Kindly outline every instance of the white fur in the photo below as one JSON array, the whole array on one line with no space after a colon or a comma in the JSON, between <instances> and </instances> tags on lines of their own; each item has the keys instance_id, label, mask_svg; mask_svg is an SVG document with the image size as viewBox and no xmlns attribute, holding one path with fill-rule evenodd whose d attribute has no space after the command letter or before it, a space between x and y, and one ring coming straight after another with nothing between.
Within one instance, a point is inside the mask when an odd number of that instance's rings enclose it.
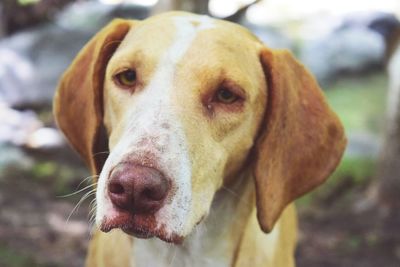
<instances>
[{"instance_id":1,"label":"white fur","mask_svg":"<svg viewBox=\"0 0 400 267\"><path fill-rule=\"evenodd\" d=\"M139 267L163 267L167 266L182 267L226 267L231 266L237 244L240 239L236 231L232 232L232 229L243 229L249 221L237 219L242 216L247 217L250 211L239 206L244 205L252 206L255 204L246 202L245 196L248 186L253 186L249 183L249 173L244 173L242 177L238 177L234 185L230 188L217 192L213 201L211 209L208 217L196 227L194 231L187 237L182 245L172 245L155 238L148 240L135 239L133 248L132 259L132 266ZM281 228L279 220L275 226L272 232L266 235L262 235L259 240L252 240L252 242L260 242L265 245L265 249L269 259L273 259L280 240ZM255 212L252 212L250 222L258 223Z\"/></svg>"},{"instance_id":2,"label":"white fur","mask_svg":"<svg viewBox=\"0 0 400 267\"><path fill-rule=\"evenodd\" d=\"M190 46L198 31L213 27L212 19L206 16L190 17L181 16L173 19L177 30L174 42L166 51L160 60L152 80L137 97L134 107L124 117L123 125L125 125L124 134L112 150L103 168L98 181L96 222L99 226L112 208L106 192L106 186L109 173L112 167L123 161L126 156L140 160L141 156L149 152L158 156L157 164L161 171L171 178L175 193L170 202L161 208L156 214L156 218L159 228L163 227L166 234L175 234L184 236L191 232L193 225L188 221L192 204L191 181L191 165L183 128L171 104L171 98L173 94L173 77L176 66ZM200 24L196 27L192 23L195 19ZM168 128L162 127L163 124L169 124ZM153 140L148 142L145 140Z\"/></svg>"},{"instance_id":3,"label":"white fur","mask_svg":"<svg viewBox=\"0 0 400 267\"><path fill-rule=\"evenodd\" d=\"M238 222L231 219L237 215L236 208L240 199L225 191L221 191L218 200L214 201L209 215L206 220L199 224L191 234L186 237L183 245L174 245L168 244L158 239L145 240L135 239L132 254L134 266L139 267L163 267L167 266L182 267L226 267L231 265L234 249L231 248L232 242L231 236L229 230L233 224Z\"/></svg>"}]
</instances>

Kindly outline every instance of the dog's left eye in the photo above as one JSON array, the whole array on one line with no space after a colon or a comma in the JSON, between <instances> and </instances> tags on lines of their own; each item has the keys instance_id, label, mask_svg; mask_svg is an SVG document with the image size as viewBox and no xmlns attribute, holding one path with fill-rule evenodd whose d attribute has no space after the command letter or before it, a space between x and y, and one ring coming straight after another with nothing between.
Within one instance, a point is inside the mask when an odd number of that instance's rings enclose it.
<instances>
[{"instance_id":1,"label":"dog's left eye","mask_svg":"<svg viewBox=\"0 0 400 267\"><path fill-rule=\"evenodd\" d=\"M115 75L115 80L118 85L124 87L131 87L135 85L137 78L136 71L131 69L130 69L123 71Z\"/></svg>"},{"instance_id":2,"label":"dog's left eye","mask_svg":"<svg viewBox=\"0 0 400 267\"><path fill-rule=\"evenodd\" d=\"M225 88L220 88L216 93L216 97L215 95L216 101L226 104L231 104L237 101L240 97L235 94L229 90Z\"/></svg>"}]
</instances>

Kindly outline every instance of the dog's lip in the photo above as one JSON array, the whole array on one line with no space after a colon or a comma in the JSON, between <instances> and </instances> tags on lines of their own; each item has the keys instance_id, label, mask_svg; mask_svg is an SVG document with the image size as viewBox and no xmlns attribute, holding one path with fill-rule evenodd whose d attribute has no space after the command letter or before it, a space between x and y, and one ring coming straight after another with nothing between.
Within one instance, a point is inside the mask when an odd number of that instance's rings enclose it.
<instances>
[{"instance_id":1,"label":"dog's lip","mask_svg":"<svg viewBox=\"0 0 400 267\"><path fill-rule=\"evenodd\" d=\"M147 236L151 237L151 231L146 229L151 227L143 225L138 223L137 217L141 215L133 215L126 212L118 212L118 214L113 216L110 218L105 218L100 226L100 230L107 233L114 229L120 229L126 233L134 236L138 235L137 237Z\"/></svg>"},{"instance_id":2,"label":"dog's lip","mask_svg":"<svg viewBox=\"0 0 400 267\"><path fill-rule=\"evenodd\" d=\"M148 216L144 215L132 215L128 213L119 212L119 214L109 219L105 218L100 226L100 230L106 233L114 229L121 229L125 233L129 235L133 236L137 238L146 239L156 237L164 241L169 243L180 244L183 242L184 237L176 234L166 234L162 227L157 229L154 223L154 219Z\"/></svg>"},{"instance_id":3,"label":"dog's lip","mask_svg":"<svg viewBox=\"0 0 400 267\"><path fill-rule=\"evenodd\" d=\"M141 227L137 225L132 221L120 221L117 219L113 220L111 220L101 224L100 229L102 231L107 233L114 229L120 229L125 233L132 236L139 238L147 239L148 238L154 237L154 235L151 231L147 230L143 227Z\"/></svg>"},{"instance_id":4,"label":"dog's lip","mask_svg":"<svg viewBox=\"0 0 400 267\"><path fill-rule=\"evenodd\" d=\"M138 228L134 226L133 227L128 225L128 226L121 227L121 230L125 233L129 235L133 236L137 238L146 239L154 237L153 233L146 231L141 228Z\"/></svg>"}]
</instances>

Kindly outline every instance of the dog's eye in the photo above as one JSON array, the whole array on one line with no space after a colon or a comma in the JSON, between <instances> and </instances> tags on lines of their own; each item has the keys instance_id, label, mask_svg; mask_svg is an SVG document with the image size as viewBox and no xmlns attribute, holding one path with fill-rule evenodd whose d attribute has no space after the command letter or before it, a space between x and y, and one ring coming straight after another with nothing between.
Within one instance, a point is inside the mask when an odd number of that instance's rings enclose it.
<instances>
[{"instance_id":1,"label":"dog's eye","mask_svg":"<svg viewBox=\"0 0 400 267\"><path fill-rule=\"evenodd\" d=\"M216 101L226 104L231 104L237 101L240 97L235 94L229 90L225 88L220 88L216 93L216 97L215 95Z\"/></svg>"},{"instance_id":2,"label":"dog's eye","mask_svg":"<svg viewBox=\"0 0 400 267\"><path fill-rule=\"evenodd\" d=\"M124 87L131 87L135 85L137 77L136 73L137 72L131 69L129 69L124 71L123 71L115 75L115 80L118 85Z\"/></svg>"}]
</instances>

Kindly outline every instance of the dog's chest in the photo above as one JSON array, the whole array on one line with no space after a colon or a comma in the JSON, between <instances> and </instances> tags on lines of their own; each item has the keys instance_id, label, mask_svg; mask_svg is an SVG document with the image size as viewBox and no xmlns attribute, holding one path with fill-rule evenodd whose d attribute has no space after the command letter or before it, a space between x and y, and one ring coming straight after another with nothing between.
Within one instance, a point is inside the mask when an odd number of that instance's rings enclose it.
<instances>
[{"instance_id":1,"label":"dog's chest","mask_svg":"<svg viewBox=\"0 0 400 267\"><path fill-rule=\"evenodd\" d=\"M238 198L226 195L226 191L223 197L214 200L210 213L206 220L197 226L191 235L187 237L182 245L172 245L155 238L150 240L135 239L133 245L132 262L134 267L163 267L167 266L182 267L224 267L231 266L238 240L238 233L243 227L240 217L241 213L236 210Z\"/></svg>"},{"instance_id":2,"label":"dog's chest","mask_svg":"<svg viewBox=\"0 0 400 267\"><path fill-rule=\"evenodd\" d=\"M203 239L195 240L191 239L189 244L185 244L180 246L168 244L155 238L154 240L135 240L134 245L133 261L135 267L163 267L167 266L182 267L225 267L230 266L232 256L230 252L232 252L227 241L218 241L218 244L212 244L212 242Z\"/></svg>"}]
</instances>

